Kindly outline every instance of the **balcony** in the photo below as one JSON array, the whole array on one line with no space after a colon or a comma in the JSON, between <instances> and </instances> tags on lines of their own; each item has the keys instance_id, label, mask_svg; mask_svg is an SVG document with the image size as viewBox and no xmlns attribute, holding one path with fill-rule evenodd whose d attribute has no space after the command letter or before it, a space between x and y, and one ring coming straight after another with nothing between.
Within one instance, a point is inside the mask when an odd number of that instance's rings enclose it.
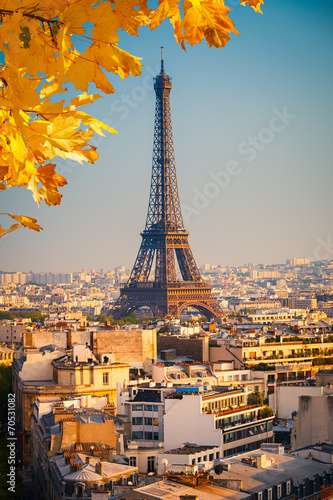
<instances>
[{"instance_id":1,"label":"balcony","mask_svg":"<svg viewBox=\"0 0 333 500\"><path fill-rule=\"evenodd\" d=\"M236 407L229 407L224 409L206 410L202 410L203 415L204 414L213 414L217 417L223 417L236 414L241 414L248 411L254 410L258 410L263 406L261 405L248 405L244 403Z\"/></svg>"}]
</instances>

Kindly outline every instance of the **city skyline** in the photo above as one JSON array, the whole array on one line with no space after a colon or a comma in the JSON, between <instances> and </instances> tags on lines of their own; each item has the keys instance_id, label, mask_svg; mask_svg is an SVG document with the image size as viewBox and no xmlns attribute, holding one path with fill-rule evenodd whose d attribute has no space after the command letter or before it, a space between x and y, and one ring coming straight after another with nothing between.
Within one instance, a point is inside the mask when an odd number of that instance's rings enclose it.
<instances>
[{"instance_id":1,"label":"city skyline","mask_svg":"<svg viewBox=\"0 0 333 500\"><path fill-rule=\"evenodd\" d=\"M159 71L159 45L165 45L165 70L173 79L171 102L180 197L186 229L190 232L190 243L199 266L206 262L226 265L241 265L247 262L260 263L283 262L292 256L316 260L333 258L333 238L329 217L333 209L330 189L333 176L330 163L332 148L330 143L332 100L330 95L332 82L332 66L328 64L332 39L330 31L333 9L326 0L315 5L295 0L274 5L268 1L263 8L263 16L248 7L236 7L231 16L241 34L233 37L224 49L214 50L202 45L188 49L187 55L174 42L170 28L165 25L155 33L141 32L137 41L127 36L121 38L122 47L142 57L144 65L141 77L115 82L118 94L103 98L92 107L90 112L117 129L120 134L94 139L101 157L94 166L83 167L61 160L56 170L67 178L69 185L61 190L64 196L60 207L36 207L29 192L3 191L2 211L36 217L45 230L40 233L21 229L0 240L1 270L65 272L82 268L109 269L120 265L133 266L146 215L151 175L154 102L152 79ZM309 36L310 21L314 36Z\"/></svg>"}]
</instances>

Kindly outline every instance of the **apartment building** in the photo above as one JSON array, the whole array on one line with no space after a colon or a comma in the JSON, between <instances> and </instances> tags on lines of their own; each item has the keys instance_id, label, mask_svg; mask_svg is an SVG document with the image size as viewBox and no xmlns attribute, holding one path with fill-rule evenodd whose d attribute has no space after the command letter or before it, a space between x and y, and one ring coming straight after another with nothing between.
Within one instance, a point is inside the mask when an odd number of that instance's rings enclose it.
<instances>
[{"instance_id":1,"label":"apartment building","mask_svg":"<svg viewBox=\"0 0 333 500\"><path fill-rule=\"evenodd\" d=\"M235 368L240 368L245 365L255 366L262 363L269 365L279 364L302 363L306 361L312 362L314 358L333 355L333 343L329 337L325 338L319 336L311 338L307 337L300 337L296 340L291 339L286 336L280 336L278 341L274 341L270 338L248 339L250 338L233 340L229 341L222 338L218 338L210 342L210 360L213 362L222 359L235 361Z\"/></svg>"},{"instance_id":2,"label":"apartment building","mask_svg":"<svg viewBox=\"0 0 333 500\"><path fill-rule=\"evenodd\" d=\"M34 347L32 335L26 334L24 338L24 343L13 363L13 390L16 396L16 406L18 431L22 448L22 456L24 463L29 463L30 459L31 418L36 398L40 397L80 395L106 396L110 404L116 404L116 386L117 382L129 381L129 363L116 363L112 357L112 353L106 354L97 359L87 346L75 344L72 349L71 354L67 354L64 350L49 345L41 348Z\"/></svg>"},{"instance_id":3,"label":"apartment building","mask_svg":"<svg viewBox=\"0 0 333 500\"><path fill-rule=\"evenodd\" d=\"M168 395L165 399L164 435L164 451L180 447L185 442L194 443L198 445L222 446L223 457L258 448L261 443L273 441L273 432L272 427L273 415L264 405L257 403L256 397L245 388L225 388L215 387L210 390L204 386L197 387L180 387L176 389L176 393Z\"/></svg>"}]
</instances>

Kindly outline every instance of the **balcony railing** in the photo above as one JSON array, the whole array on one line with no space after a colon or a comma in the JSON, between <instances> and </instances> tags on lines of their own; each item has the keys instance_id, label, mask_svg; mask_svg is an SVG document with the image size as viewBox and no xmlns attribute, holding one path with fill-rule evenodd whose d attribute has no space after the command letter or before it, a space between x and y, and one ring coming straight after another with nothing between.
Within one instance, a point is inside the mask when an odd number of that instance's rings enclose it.
<instances>
[{"instance_id":1,"label":"balcony railing","mask_svg":"<svg viewBox=\"0 0 333 500\"><path fill-rule=\"evenodd\" d=\"M224 409L206 410L202 410L202 413L209 414L213 414L217 417L232 415L247 412L245 411L258 410L263 406L261 405L250 405L242 404L235 407L237 408L229 407Z\"/></svg>"}]
</instances>

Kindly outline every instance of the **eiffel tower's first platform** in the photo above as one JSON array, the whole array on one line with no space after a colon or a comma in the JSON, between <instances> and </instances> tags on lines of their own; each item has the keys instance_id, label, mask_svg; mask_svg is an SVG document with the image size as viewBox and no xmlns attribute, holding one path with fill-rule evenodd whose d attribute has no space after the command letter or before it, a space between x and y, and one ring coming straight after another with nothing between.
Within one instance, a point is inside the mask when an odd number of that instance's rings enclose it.
<instances>
[{"instance_id":1,"label":"eiffel tower's first platform","mask_svg":"<svg viewBox=\"0 0 333 500\"><path fill-rule=\"evenodd\" d=\"M115 320L143 306L148 306L154 315L163 317L167 315L178 317L183 309L191 305L209 318L222 316L222 311L211 294L211 288L202 278L192 253L188 240L189 233L185 230L178 190L173 140L170 100L170 93L172 86L170 77L165 74L162 51L161 72L154 78L154 87L156 95L152 173L149 203L145 229L141 234L142 242L134 265L127 283L121 290L121 295L110 312ZM176 258L182 279L177 281Z\"/></svg>"}]
</instances>

